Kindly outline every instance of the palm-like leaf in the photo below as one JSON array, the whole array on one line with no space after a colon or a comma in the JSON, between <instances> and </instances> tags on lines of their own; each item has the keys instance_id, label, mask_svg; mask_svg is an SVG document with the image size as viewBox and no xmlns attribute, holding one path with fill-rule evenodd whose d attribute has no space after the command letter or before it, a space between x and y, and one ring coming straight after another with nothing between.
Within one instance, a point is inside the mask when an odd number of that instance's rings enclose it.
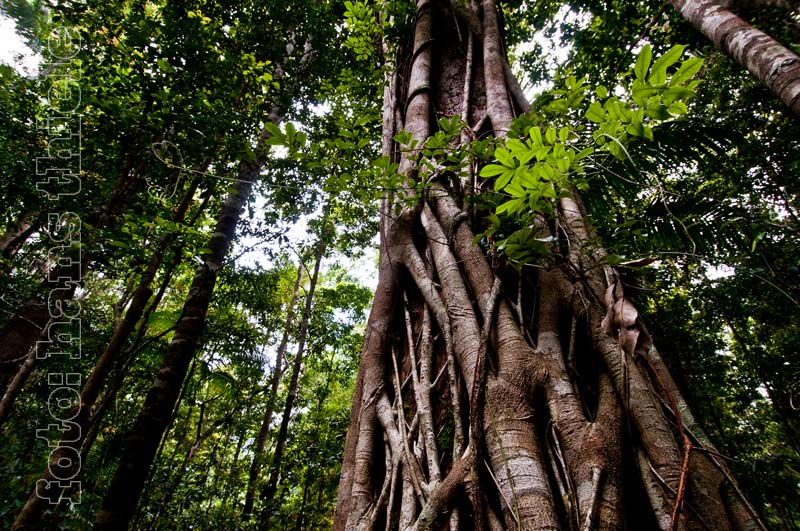
<instances>
[{"instance_id":1,"label":"palm-like leaf","mask_svg":"<svg viewBox=\"0 0 800 531\"><path fill-rule=\"evenodd\" d=\"M587 168L589 190L583 194L585 205L596 225L611 246L619 243L627 254L644 254L656 252L677 252L712 256L721 249L740 250L748 245L747 232L752 214L735 200L722 197L698 181L698 169L713 164L714 160L729 156L735 145L743 140L740 136L728 130L696 120L681 120L662 124L654 128L654 141L635 139L627 148L628 157L622 160L607 155L596 156Z\"/></svg>"}]
</instances>

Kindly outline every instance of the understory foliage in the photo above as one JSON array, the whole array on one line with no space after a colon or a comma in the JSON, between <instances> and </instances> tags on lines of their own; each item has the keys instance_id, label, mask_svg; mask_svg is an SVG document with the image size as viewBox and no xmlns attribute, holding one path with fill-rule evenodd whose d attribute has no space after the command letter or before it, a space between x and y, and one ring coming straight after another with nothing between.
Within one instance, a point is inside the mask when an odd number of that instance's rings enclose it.
<instances>
[{"instance_id":1,"label":"understory foliage","mask_svg":"<svg viewBox=\"0 0 800 531\"><path fill-rule=\"evenodd\" d=\"M0 64L0 452L0 527L15 529L401 529L565 529L800 529L800 357L800 123L764 85L683 18L676 2L606 0L232 1L7 1L0 8L43 61L36 76ZM785 0L729 0L718 5L798 53L800 11ZM72 168L80 159L77 193L56 193L76 179L45 179L38 170L54 159ZM53 384L68 373L72 384Z\"/></svg>"}]
</instances>

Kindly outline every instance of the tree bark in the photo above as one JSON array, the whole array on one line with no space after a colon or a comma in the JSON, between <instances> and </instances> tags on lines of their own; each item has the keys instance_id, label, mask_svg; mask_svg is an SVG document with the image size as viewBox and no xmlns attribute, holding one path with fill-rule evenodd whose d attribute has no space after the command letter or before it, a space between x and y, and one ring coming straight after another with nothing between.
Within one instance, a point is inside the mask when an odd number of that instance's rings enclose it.
<instances>
[{"instance_id":1,"label":"tree bark","mask_svg":"<svg viewBox=\"0 0 800 531\"><path fill-rule=\"evenodd\" d=\"M473 133L503 136L510 130L514 108L527 108L507 69L495 0L454 10L445 0L418 0L413 49L398 53L404 85L387 82L384 100L384 154L395 154L408 188L382 202L379 282L368 323L345 448L333 529L338 531L369 529L450 529L590 530L595 529L725 530L763 528L681 397L636 310L624 294L616 272L604 262L575 193L560 200L554 207L557 233L541 215L536 229L570 251L518 272L498 259L488 260L461 205L465 205L460 166L440 168L428 177L418 154L387 142L402 128L422 145L435 128L436 115L469 117ZM479 31L470 31L470 11L478 16ZM437 374L448 374L450 382L437 382ZM728 498L721 493L728 488L737 494ZM419 179L430 179L420 193ZM477 230L486 222L476 216Z\"/></svg>"},{"instance_id":2,"label":"tree bark","mask_svg":"<svg viewBox=\"0 0 800 531\"><path fill-rule=\"evenodd\" d=\"M768 35L752 26L715 0L668 0L672 5L699 31L712 41L718 47L753 74L782 101L792 114L800 117L800 57Z\"/></svg>"},{"instance_id":3,"label":"tree bark","mask_svg":"<svg viewBox=\"0 0 800 531\"><path fill-rule=\"evenodd\" d=\"M264 163L267 133L263 130L256 149L256 158L252 161L244 161L240 164L238 180L225 201L209 244L210 251L204 258L203 264L197 269L174 334L157 376L145 400L142 411L127 438L126 446L95 522L95 529L119 530L127 528L140 495L159 443L169 423L183 381L190 363L196 352L219 269L223 266L223 260L232 242L240 215ZM275 108L270 115L270 122L279 122Z\"/></svg>"}]
</instances>

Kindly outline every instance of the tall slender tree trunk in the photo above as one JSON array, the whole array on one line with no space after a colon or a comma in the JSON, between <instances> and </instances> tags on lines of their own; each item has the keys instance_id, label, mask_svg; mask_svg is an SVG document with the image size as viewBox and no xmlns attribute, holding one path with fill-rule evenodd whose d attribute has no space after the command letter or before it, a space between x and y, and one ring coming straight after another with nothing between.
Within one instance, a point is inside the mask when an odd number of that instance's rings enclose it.
<instances>
[{"instance_id":1,"label":"tall slender tree trunk","mask_svg":"<svg viewBox=\"0 0 800 531\"><path fill-rule=\"evenodd\" d=\"M163 238L154 251L146 270L142 274L138 285L134 291L124 318L114 332L108 344L96 362L94 368L82 387L79 399L70 417L71 421L65 425L62 439L51 454L48 465L37 482L32 493L15 520L12 529L26 529L41 521L42 515L49 502L60 499L60 486L53 474L57 472L62 477L80 475L81 460L72 458L77 456L87 434L91 434L92 412L112 370L118 365L119 358L127 341L141 319L147 305L153 295L152 284L161 266L165 255L176 239L178 233L171 233ZM173 216L173 221L179 224L183 222L198 186L200 179L194 179L185 192L182 200ZM198 171L205 171L212 162L208 159L198 167ZM99 418L94 422L100 422Z\"/></svg>"},{"instance_id":2,"label":"tall slender tree trunk","mask_svg":"<svg viewBox=\"0 0 800 531\"><path fill-rule=\"evenodd\" d=\"M186 452L180 466L174 475L170 484L165 491L165 495L159 503L157 511L153 516L149 528L151 531L155 530L160 516L169 506L178 488L183 481L188 466L199 450L204 441L216 432L219 427L227 423L230 423L233 417L233 413L229 413L214 422L204 431L200 432L202 425L202 414L199 422L197 434L193 443Z\"/></svg>"},{"instance_id":3,"label":"tall slender tree trunk","mask_svg":"<svg viewBox=\"0 0 800 531\"><path fill-rule=\"evenodd\" d=\"M42 284L46 299L44 303L37 300L27 301L0 334L0 385L4 386L11 379L6 375L16 373L18 368L23 372L21 387L32 370L36 357L31 353L36 347L41 335L49 337L49 327L58 322L50 318L58 319L76 310L70 302L77 286L83 279L92 261L92 247L95 242L79 241L90 251L84 252L74 247L73 238L80 235L80 222L86 222L95 229L103 229L115 220L128 206L130 199L141 184L140 173L143 164L136 165L143 127L150 115L155 99L151 93L143 96L145 102L135 137L126 137L125 158L114 189L102 205L84 220L75 220L69 215L61 216L68 226L66 235L58 240L62 255L58 257L59 263L46 276ZM26 319L31 326L25 328L25 333L20 333L14 324L18 317ZM39 307L33 315L25 315L34 305Z\"/></svg>"},{"instance_id":4,"label":"tall slender tree trunk","mask_svg":"<svg viewBox=\"0 0 800 531\"><path fill-rule=\"evenodd\" d=\"M305 347L307 339L314 294L317 286L319 271L326 246L329 205L324 210L322 228L321 228L313 272L310 279L298 340L297 352L294 357L286 402L284 406L283 414L269 471L269 479L261 494L264 507L259 528L265 530L269 529L269 521L274 510L273 504L275 495L277 491L281 468L287 440L289 423L299 387L299 378L303 363Z\"/></svg>"},{"instance_id":5,"label":"tall slender tree trunk","mask_svg":"<svg viewBox=\"0 0 800 531\"><path fill-rule=\"evenodd\" d=\"M241 212L249 197L252 187L264 164L267 132L263 130L256 149L256 160L241 162L237 182L225 201L209 244L210 252L204 256L203 264L197 269L174 334L157 376L145 400L141 413L127 437L126 446L95 522L95 529L121 530L127 529L160 441L171 420L171 416L190 363L196 352L219 269L223 266L223 262L234 236ZM268 117L274 124L279 121L276 108Z\"/></svg>"},{"instance_id":6,"label":"tall slender tree trunk","mask_svg":"<svg viewBox=\"0 0 800 531\"><path fill-rule=\"evenodd\" d=\"M668 0L672 5L699 31L712 41L718 47L753 74L780 99L795 116L800 116L800 57L796 54L765 33L753 27L726 7L724 3L716 0Z\"/></svg>"},{"instance_id":7,"label":"tall slender tree trunk","mask_svg":"<svg viewBox=\"0 0 800 531\"><path fill-rule=\"evenodd\" d=\"M251 518L257 489L258 478L262 469L266 443L276 403L281 377L283 373L282 364L285 356L294 319L294 311L301 282L304 265L301 257L298 267L297 274L290 302L287 307L287 317L282 337L277 350L275 363L270 380L270 393L263 419L256 442L249 471L248 481L242 520L247 521Z\"/></svg>"},{"instance_id":8,"label":"tall slender tree trunk","mask_svg":"<svg viewBox=\"0 0 800 531\"><path fill-rule=\"evenodd\" d=\"M0 384L8 383L11 390L6 389L7 398L6 414L33 369L37 359L42 359L47 353L36 351L45 345L54 343L53 338L61 336L70 338L67 345L53 345L53 348L64 347L71 356L75 354L72 334L57 330L52 327L70 325L72 317L79 312L80 305L72 300L76 289L89 269L92 259L90 252L82 252L75 244L80 242L80 220L73 214L65 214L61 216L70 226L61 246L62 252L52 270L48 272L42 286L47 292L47 302L30 301L23 305L0 334ZM122 211L127 203L127 198L138 180L135 175L120 180L110 200L91 216L88 221L94 228L104 228Z\"/></svg>"},{"instance_id":9,"label":"tall slender tree trunk","mask_svg":"<svg viewBox=\"0 0 800 531\"><path fill-rule=\"evenodd\" d=\"M11 325L19 325L19 329L8 334L9 338L13 341L19 338L22 342L27 342L31 338L35 338L35 342L47 343L50 333L50 327L55 321L47 312L46 308L33 303L11 318ZM28 378L33 371L37 357L37 349L35 345L28 350L28 354L21 358L17 358L5 360L2 364L14 367L14 371L0 398L0 429L10 415L14 404L21 392ZM42 326L28 317L35 319L46 317Z\"/></svg>"},{"instance_id":10,"label":"tall slender tree trunk","mask_svg":"<svg viewBox=\"0 0 800 531\"><path fill-rule=\"evenodd\" d=\"M403 200L390 196L383 202L379 280L369 319L344 455L333 529L458 529L591 530L595 529L726 530L763 528L681 396L633 305L625 296L615 270L603 262L576 194L562 198L554 208L558 232L540 215L535 229L566 251L561 259L553 255L537 267L518 271L495 259L490 263L472 232L484 226L479 216L472 227L464 207L464 186L457 177L464 168L439 170L423 193L413 191L418 172L415 155L402 153L391 141L397 131L406 129L421 146L432 133L437 115L466 117L478 136L507 133L515 112L527 107L507 69L495 0L484 0L453 11L445 0L418 0L412 49L401 51L397 64L408 70L387 83L384 104L384 154L401 153L398 166L410 185Z\"/></svg>"}]
</instances>

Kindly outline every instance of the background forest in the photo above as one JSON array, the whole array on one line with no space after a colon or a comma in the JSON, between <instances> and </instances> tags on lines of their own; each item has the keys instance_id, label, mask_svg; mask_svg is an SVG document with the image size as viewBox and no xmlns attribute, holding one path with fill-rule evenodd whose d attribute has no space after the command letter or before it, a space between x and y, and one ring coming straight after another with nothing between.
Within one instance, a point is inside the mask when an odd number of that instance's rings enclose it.
<instances>
[{"instance_id":1,"label":"background forest","mask_svg":"<svg viewBox=\"0 0 800 531\"><path fill-rule=\"evenodd\" d=\"M144 482L130 529L330 529L353 391L377 269L376 244L381 194L399 185L394 169L380 154L384 71L391 65L380 51L415 14L407 2L273 0L83 1L2 0L2 13L41 60L38 72L0 65L0 527L22 529L90 529L105 499L123 495L113 476L126 469ZM767 88L692 27L673 7L654 0L514 0L499 2L511 61L537 111L558 120L601 123L605 118L581 96L559 112L551 103L570 99L579 86L603 99L637 76L647 54L655 61L681 43L685 57L697 57L688 96L658 112L656 131L628 130L629 143L587 155L583 173L574 177L594 226L681 389L746 495L770 529L800 529L800 122ZM730 0L738 14L794 51L800 51L800 9L788 0ZM522 268L542 258L545 241L500 231L484 233L498 259ZM497 163L489 142L477 148L485 163ZM444 119L442 131L457 127Z\"/></svg>"}]
</instances>

